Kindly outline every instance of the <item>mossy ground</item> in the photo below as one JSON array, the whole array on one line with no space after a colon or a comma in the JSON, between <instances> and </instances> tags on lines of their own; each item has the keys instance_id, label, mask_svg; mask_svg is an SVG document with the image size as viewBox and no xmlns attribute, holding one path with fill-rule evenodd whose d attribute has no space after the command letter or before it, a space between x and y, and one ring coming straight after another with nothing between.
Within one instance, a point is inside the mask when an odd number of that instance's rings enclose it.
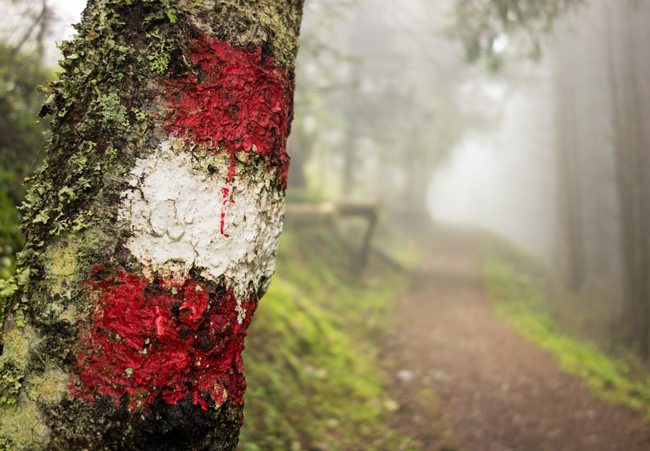
<instances>
[{"instance_id":1,"label":"mossy ground","mask_svg":"<svg viewBox=\"0 0 650 451\"><path fill-rule=\"evenodd\" d=\"M251 327L244 356L248 387L245 399L245 418L239 448L244 451L269 450L413 450L410 438L397 435L385 423L393 402L386 390L378 359L377 339L387 329L397 292L405 287L406 276L387 269L376 262L370 264L363 283L357 280L352 269L349 251L327 227L314 227L307 229L285 231L280 242L276 271L271 287L261 302Z\"/></svg>"},{"instance_id":2,"label":"mossy ground","mask_svg":"<svg viewBox=\"0 0 650 451\"><path fill-rule=\"evenodd\" d=\"M497 315L501 317L519 333L538 346L551 352L557 359L562 370L580 378L593 393L602 398L625 404L645 411L646 418L650 419L650 374L625 357L612 357L601 350L595 341L588 340L558 320L554 305L559 298L567 299L571 296L549 282L554 278L533 259L503 242L492 237L485 240L483 248L483 278L490 301Z\"/></svg>"}]
</instances>

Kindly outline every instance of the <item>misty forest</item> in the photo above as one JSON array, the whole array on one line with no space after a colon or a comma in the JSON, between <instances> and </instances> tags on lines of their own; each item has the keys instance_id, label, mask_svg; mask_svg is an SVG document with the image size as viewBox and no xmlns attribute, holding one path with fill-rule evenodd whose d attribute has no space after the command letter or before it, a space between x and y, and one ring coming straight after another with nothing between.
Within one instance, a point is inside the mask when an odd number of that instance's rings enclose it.
<instances>
[{"instance_id":1,"label":"misty forest","mask_svg":"<svg viewBox=\"0 0 650 451\"><path fill-rule=\"evenodd\" d=\"M649 0L87 0L0 0L0 439L0 450L295 451L435 451L650 450L650 11Z\"/></svg>"}]
</instances>

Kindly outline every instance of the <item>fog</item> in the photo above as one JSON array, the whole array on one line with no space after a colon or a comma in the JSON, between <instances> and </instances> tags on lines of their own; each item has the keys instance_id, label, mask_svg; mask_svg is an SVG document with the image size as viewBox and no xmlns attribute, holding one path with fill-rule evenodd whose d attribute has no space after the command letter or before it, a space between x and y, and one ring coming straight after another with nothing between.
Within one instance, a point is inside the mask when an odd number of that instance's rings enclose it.
<instances>
[{"instance_id":1,"label":"fog","mask_svg":"<svg viewBox=\"0 0 650 451\"><path fill-rule=\"evenodd\" d=\"M489 130L471 131L452 149L448 157L434 170L428 189L428 209L434 219L446 223L471 224L491 230L508 237L539 254L549 261L553 258L557 218L555 214L554 156L547 150L553 148L552 126L553 112L548 100L552 90L548 76L548 68L541 65L533 66L527 65L521 68L533 73L534 80L529 80L526 86L508 88L503 81L488 80L473 88L490 91L492 99L502 110L500 116Z\"/></svg>"}]
</instances>

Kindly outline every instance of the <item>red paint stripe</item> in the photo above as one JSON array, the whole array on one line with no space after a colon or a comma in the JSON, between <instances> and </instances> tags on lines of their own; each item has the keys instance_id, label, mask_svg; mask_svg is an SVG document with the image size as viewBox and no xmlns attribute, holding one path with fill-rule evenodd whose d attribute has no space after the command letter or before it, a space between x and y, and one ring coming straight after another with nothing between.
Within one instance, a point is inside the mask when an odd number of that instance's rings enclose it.
<instances>
[{"instance_id":1,"label":"red paint stripe","mask_svg":"<svg viewBox=\"0 0 650 451\"><path fill-rule=\"evenodd\" d=\"M95 395L112 396L117 403L120 397L127 395L131 409L143 402L152 402L161 391L163 399L172 404L189 395L206 410L210 400L221 405L225 389L229 401L242 405L245 387L241 355L247 328L257 305L253 297L241 303L246 315L244 323L238 324L237 301L231 291L211 292L196 282L180 282L168 281L152 284L138 276L120 272L119 276L106 278L98 282L88 281L97 300L97 305L87 322L82 323L79 333L79 351L76 365L79 374L71 388L71 394L93 401Z\"/></svg>"},{"instance_id":2,"label":"red paint stripe","mask_svg":"<svg viewBox=\"0 0 650 451\"><path fill-rule=\"evenodd\" d=\"M263 56L261 49L249 50L232 47L227 43L202 37L192 42L188 60L193 62L196 70L167 83L167 97L171 113L166 126L172 135L188 138L197 143L207 144L215 150L228 153L230 160L228 180L234 176L238 152L257 153L279 169L280 182L286 187L289 159L286 149L286 142L289 134L293 105L294 84L288 72L275 67L270 57Z\"/></svg>"}]
</instances>

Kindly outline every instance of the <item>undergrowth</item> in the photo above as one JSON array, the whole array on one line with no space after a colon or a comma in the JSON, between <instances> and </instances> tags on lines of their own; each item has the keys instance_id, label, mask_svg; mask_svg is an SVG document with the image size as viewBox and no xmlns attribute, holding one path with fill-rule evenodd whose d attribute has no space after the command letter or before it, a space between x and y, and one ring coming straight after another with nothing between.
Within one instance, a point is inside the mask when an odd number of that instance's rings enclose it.
<instances>
[{"instance_id":1,"label":"undergrowth","mask_svg":"<svg viewBox=\"0 0 650 451\"><path fill-rule=\"evenodd\" d=\"M540 266L530 258L511 247L504 252L504 243L498 243L493 239L488 239L484 246L483 278L489 298L497 315L501 317L523 336L543 349L550 351L558 360L562 370L580 378L593 393L602 398L625 404L644 411L646 418L650 420L650 375L637 365L625 358L614 358L601 351L594 343L568 334L558 323L550 313L551 300L548 285L548 280ZM513 260L517 262L529 262L515 265ZM519 254L515 259L511 258L514 254ZM554 295L559 296L556 289Z\"/></svg>"},{"instance_id":2,"label":"undergrowth","mask_svg":"<svg viewBox=\"0 0 650 451\"><path fill-rule=\"evenodd\" d=\"M244 359L248 387L245 399L245 419L241 434L239 449L243 451L274 450L412 450L412 441L391 431L384 423L394 402L384 390L384 380L378 364L376 341L389 322L394 300L398 291L405 286L406 276L376 264L365 273L375 276L360 284L353 275L349 250L327 227L315 227L308 229L285 231L281 239L273 283L261 302L250 329Z\"/></svg>"}]
</instances>

